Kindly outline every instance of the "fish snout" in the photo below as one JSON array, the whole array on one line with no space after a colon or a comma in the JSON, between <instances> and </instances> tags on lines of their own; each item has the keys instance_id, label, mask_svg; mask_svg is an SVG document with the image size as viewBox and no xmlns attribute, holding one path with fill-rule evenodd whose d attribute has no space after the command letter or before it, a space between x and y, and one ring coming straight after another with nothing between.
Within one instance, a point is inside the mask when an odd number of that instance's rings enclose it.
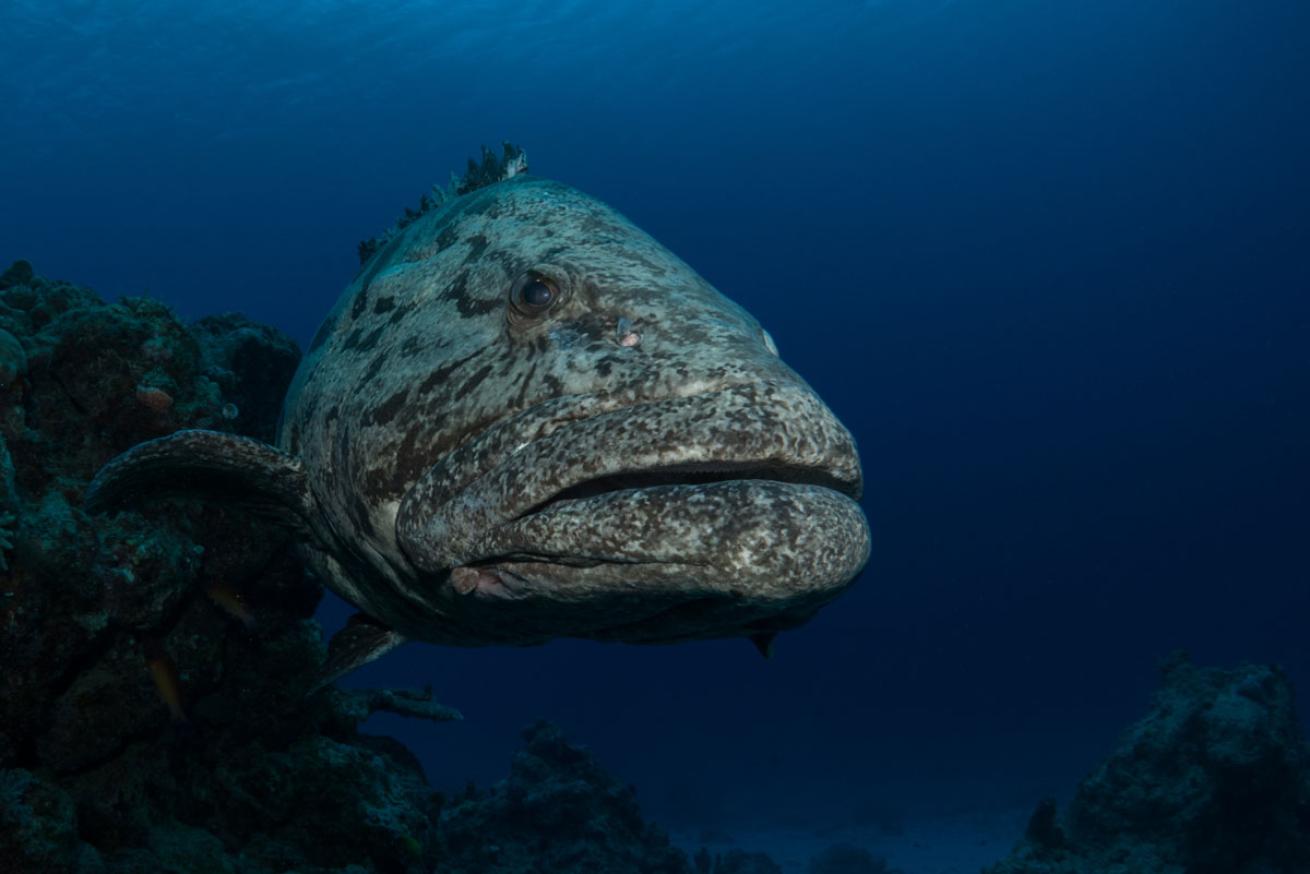
<instances>
[{"instance_id":1,"label":"fish snout","mask_svg":"<svg viewBox=\"0 0 1310 874\"><path fill-rule=\"evenodd\" d=\"M860 464L852 436L811 390L799 381L770 380L625 406L575 418L557 415L548 427L537 423L537 438L520 443L490 433L463 450L479 469L452 489L450 470L438 465L427 477L444 488L416 486L402 503L397 529L402 548L420 570L447 577L448 614L486 628L499 621L518 638L569 636L648 641L731 635L795 624L842 591L863 567L869 552L869 529L857 502L861 487Z\"/></svg>"}]
</instances>

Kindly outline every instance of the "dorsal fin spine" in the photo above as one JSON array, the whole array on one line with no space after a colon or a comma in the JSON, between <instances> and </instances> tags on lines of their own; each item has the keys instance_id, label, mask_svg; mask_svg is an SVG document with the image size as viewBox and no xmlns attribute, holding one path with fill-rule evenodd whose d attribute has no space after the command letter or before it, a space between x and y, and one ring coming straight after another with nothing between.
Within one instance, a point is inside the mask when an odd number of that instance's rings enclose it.
<instances>
[{"instance_id":1,"label":"dorsal fin spine","mask_svg":"<svg viewBox=\"0 0 1310 874\"><path fill-rule=\"evenodd\" d=\"M504 140L500 157L486 146L481 146L481 162L469 158L465 174L452 173L448 186L435 185L420 198L417 209L406 207L403 215L389 228L380 235L360 242L358 248L361 269L395 236L424 214L441 207L454 198L528 172L527 154L521 147Z\"/></svg>"}]
</instances>

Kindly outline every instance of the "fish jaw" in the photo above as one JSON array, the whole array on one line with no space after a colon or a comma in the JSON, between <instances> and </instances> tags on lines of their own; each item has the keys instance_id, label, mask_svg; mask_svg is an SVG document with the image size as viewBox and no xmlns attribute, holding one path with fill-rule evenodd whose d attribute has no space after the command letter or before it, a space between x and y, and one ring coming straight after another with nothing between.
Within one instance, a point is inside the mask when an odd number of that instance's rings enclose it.
<instances>
[{"instance_id":1,"label":"fish jaw","mask_svg":"<svg viewBox=\"0 0 1310 874\"><path fill-rule=\"evenodd\" d=\"M457 568L452 579L476 577L476 588L463 590L458 615L471 624L492 629L507 642L542 641L561 635L639 643L660 643L777 631L800 623L847 588L862 568L869 554L869 529L857 504L845 495L822 486L755 480L736 480L708 484L625 490L553 505L547 510L498 528L487 537L484 548L499 555L482 564ZM640 519L616 537L613 522Z\"/></svg>"},{"instance_id":2,"label":"fish jaw","mask_svg":"<svg viewBox=\"0 0 1310 874\"><path fill-rule=\"evenodd\" d=\"M492 642L535 642L558 636L657 642L752 633L786 627L803 620L849 585L868 559L870 531L856 501L862 482L853 438L805 385L765 381L570 417L561 414L534 439L517 442L499 431L518 427L510 422L465 445L431 469L403 499L396 525L399 542L414 565L436 583L442 613L465 633ZM578 410L590 409L588 399L578 399Z\"/></svg>"}]
</instances>

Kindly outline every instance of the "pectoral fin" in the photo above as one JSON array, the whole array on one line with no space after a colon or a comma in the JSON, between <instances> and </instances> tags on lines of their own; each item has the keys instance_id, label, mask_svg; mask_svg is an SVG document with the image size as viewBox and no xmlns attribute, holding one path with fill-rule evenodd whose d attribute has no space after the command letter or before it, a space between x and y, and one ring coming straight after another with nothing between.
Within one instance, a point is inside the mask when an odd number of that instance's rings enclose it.
<instances>
[{"instance_id":1,"label":"pectoral fin","mask_svg":"<svg viewBox=\"0 0 1310 874\"><path fill-rule=\"evenodd\" d=\"M354 670L377 659L404 643L407 638L361 613L356 613L347 624L329 640L327 659L319 670L307 694L315 692Z\"/></svg>"},{"instance_id":2,"label":"pectoral fin","mask_svg":"<svg viewBox=\"0 0 1310 874\"><path fill-rule=\"evenodd\" d=\"M305 474L299 460L273 446L248 437L192 428L139 444L108 462L97 474L84 497L87 509L92 512L110 509L139 500L166 495L196 495L233 504L306 532L313 531L315 516Z\"/></svg>"},{"instance_id":3,"label":"pectoral fin","mask_svg":"<svg viewBox=\"0 0 1310 874\"><path fill-rule=\"evenodd\" d=\"M777 636L777 632L764 632L750 635L749 639L755 647L758 652L767 660L772 658L774 650L774 644Z\"/></svg>"}]
</instances>

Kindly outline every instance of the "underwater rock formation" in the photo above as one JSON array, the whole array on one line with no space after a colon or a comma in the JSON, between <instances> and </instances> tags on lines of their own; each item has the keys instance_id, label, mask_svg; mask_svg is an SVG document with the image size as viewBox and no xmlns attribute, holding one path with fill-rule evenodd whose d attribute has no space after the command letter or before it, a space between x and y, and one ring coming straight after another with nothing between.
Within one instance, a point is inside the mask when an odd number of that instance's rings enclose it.
<instances>
[{"instance_id":1,"label":"underwater rock formation","mask_svg":"<svg viewBox=\"0 0 1310 874\"><path fill-rule=\"evenodd\" d=\"M712 854L703 846L693 859L695 874L782 874L782 869L769 857L762 853L752 853L740 850L733 850L720 854Z\"/></svg>"},{"instance_id":2,"label":"underwater rock formation","mask_svg":"<svg viewBox=\"0 0 1310 874\"><path fill-rule=\"evenodd\" d=\"M846 844L838 844L830 847L813 858L808 866L808 874L903 874L898 870L890 868L885 860L874 855L865 849Z\"/></svg>"},{"instance_id":3,"label":"underwater rock formation","mask_svg":"<svg viewBox=\"0 0 1310 874\"><path fill-rule=\"evenodd\" d=\"M604 771L586 751L569 743L555 726L540 722L524 732L525 747L514 756L509 777L485 793L470 792L448 801L440 816L439 838L441 871L456 874L480 874L484 872L578 872L582 874L628 871L656 874L690 874L686 855L671 846L664 831L643 821L632 789Z\"/></svg>"},{"instance_id":4,"label":"underwater rock formation","mask_svg":"<svg viewBox=\"0 0 1310 874\"><path fill-rule=\"evenodd\" d=\"M106 304L84 287L42 279L20 261L0 277L0 513L6 569L0 576L0 849L5 871L253 871L337 869L354 862L367 870L408 870L432 843L435 797L409 756L387 742L358 734L355 727L374 709L397 703L389 698L332 690L303 702L303 689L324 655L320 631L311 618L320 595L276 529L220 508L181 501L142 512L90 517L79 508L87 480L106 459L139 441L189 426L272 434L281 397L300 356L288 338L234 315L209 318L188 329L163 305L140 298Z\"/></svg>"},{"instance_id":5,"label":"underwater rock formation","mask_svg":"<svg viewBox=\"0 0 1310 874\"><path fill-rule=\"evenodd\" d=\"M273 328L255 323L237 313L204 317L189 327L200 344L206 376L218 385L226 402L219 412L229 420L234 431L273 443L284 394L300 360L300 351L292 341Z\"/></svg>"},{"instance_id":6,"label":"underwater rock formation","mask_svg":"<svg viewBox=\"0 0 1310 874\"><path fill-rule=\"evenodd\" d=\"M460 718L425 691L327 689L305 697L326 654L314 611L321 595L280 530L232 510L179 497L138 511L90 516L80 508L88 480L107 459L139 441L195 426L270 438L300 352L287 337L235 314L213 316L187 326L158 302L135 297L107 304L86 288L39 277L25 261L0 274L0 756L0 872L35 872L230 872L234 874L416 872L691 874L691 861L641 816L632 792L546 723L529 728L507 780L482 793L472 789L449 801L430 788L414 756L396 741L360 733L358 726L378 710L437 721ZM718 872L770 870L720 865Z\"/></svg>"},{"instance_id":7,"label":"underwater rock formation","mask_svg":"<svg viewBox=\"0 0 1310 874\"><path fill-rule=\"evenodd\" d=\"M1299 874L1310 870L1310 751L1297 722L1290 683L1278 668L1248 665L1233 670L1201 669L1179 654L1162 665L1162 686L1151 714L1130 729L1115 752L1080 784L1063 818L1049 799L1037 806L1023 840L1009 858L988 869L987 874L1276 874Z\"/></svg>"}]
</instances>

